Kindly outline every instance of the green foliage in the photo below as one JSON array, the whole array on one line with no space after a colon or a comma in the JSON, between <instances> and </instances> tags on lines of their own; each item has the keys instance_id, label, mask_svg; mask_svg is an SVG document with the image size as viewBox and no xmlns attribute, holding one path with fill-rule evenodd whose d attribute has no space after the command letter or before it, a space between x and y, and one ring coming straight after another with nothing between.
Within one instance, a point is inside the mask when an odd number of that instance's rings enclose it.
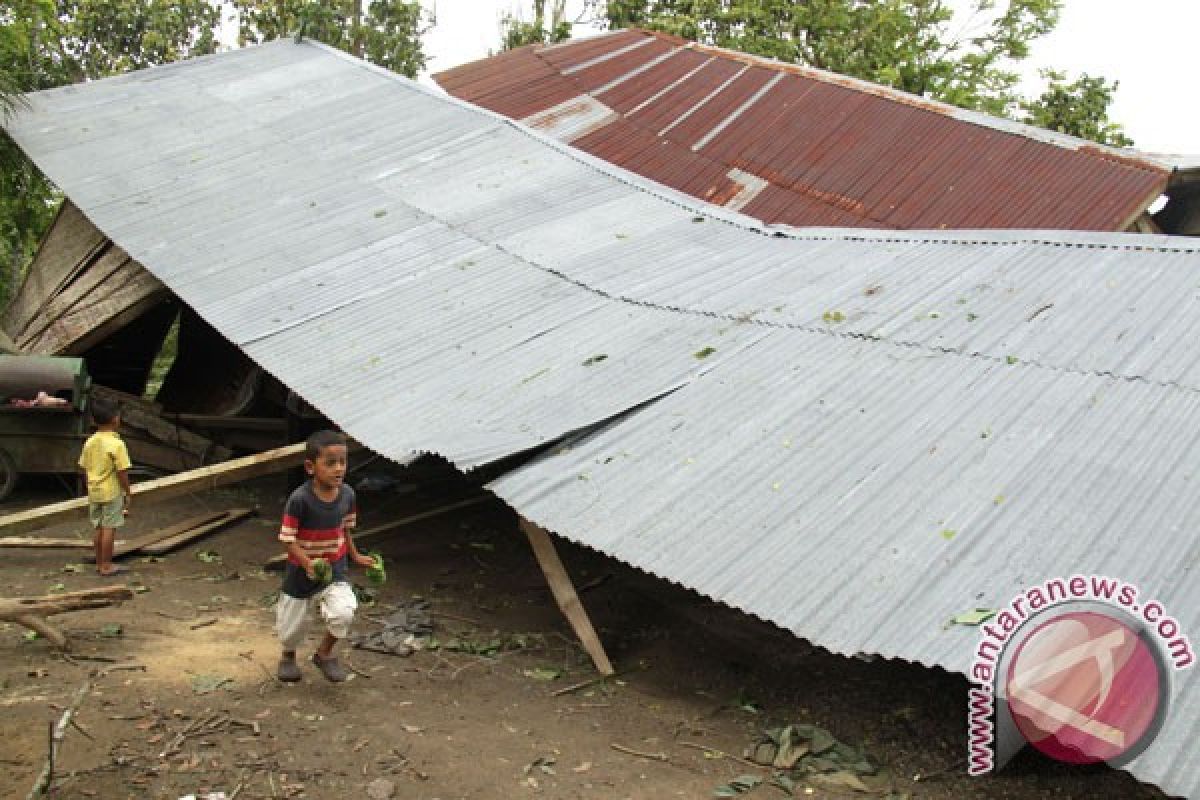
<instances>
[{"instance_id":1,"label":"green foliage","mask_svg":"<svg viewBox=\"0 0 1200 800\"><path fill-rule=\"evenodd\" d=\"M333 575L333 568L330 562L323 558L317 558L312 560L312 570L313 578L317 583L326 584L332 581Z\"/></svg>"},{"instance_id":2,"label":"green foliage","mask_svg":"<svg viewBox=\"0 0 1200 800\"><path fill-rule=\"evenodd\" d=\"M383 585L386 581L386 568L382 554L378 553L371 553L369 557L373 559L374 564L366 569L366 576L369 582L377 586Z\"/></svg>"},{"instance_id":3,"label":"green foliage","mask_svg":"<svg viewBox=\"0 0 1200 800\"><path fill-rule=\"evenodd\" d=\"M239 15L239 43L244 44L260 43L292 35L311 38L366 59L370 62L413 79L425 65L426 57L422 49L421 37L434 23L434 18L422 10L419 0L231 0Z\"/></svg>"},{"instance_id":4,"label":"green foliage","mask_svg":"<svg viewBox=\"0 0 1200 800\"><path fill-rule=\"evenodd\" d=\"M22 94L110 75L214 51L220 8L204 0L14 0L0 10L0 115L7 116L20 108ZM56 210L60 198L57 191L5 134L0 136L0 305L6 303Z\"/></svg>"},{"instance_id":5,"label":"green foliage","mask_svg":"<svg viewBox=\"0 0 1200 800\"><path fill-rule=\"evenodd\" d=\"M509 50L531 44L551 44L565 41L571 37L571 23L565 19L565 0L552 0L549 26L546 19L546 0L533 0L533 22L525 23L520 15L505 14L501 20L502 50Z\"/></svg>"},{"instance_id":6,"label":"green foliage","mask_svg":"<svg viewBox=\"0 0 1200 800\"><path fill-rule=\"evenodd\" d=\"M604 17L611 28L639 27L659 30L698 42L812 66L863 79L962 107L1014 118L1023 110L1029 121L1113 144L1120 131L1107 123L1106 112L1112 89L1103 79L1082 78L1074 84L1054 86L1038 100L1023 100L1016 90L1020 77L1011 67L1029 55L1030 44L1056 27L1063 0L973 0L966 19L955 19L953 5L945 0L634 0L608 0Z\"/></svg>"},{"instance_id":7,"label":"green foliage","mask_svg":"<svg viewBox=\"0 0 1200 800\"><path fill-rule=\"evenodd\" d=\"M72 83L84 78L95 79L215 51L217 28L220 22L220 7L205 0L64 0L58 0L59 18L62 22L57 48L63 55Z\"/></svg>"},{"instance_id":8,"label":"green foliage","mask_svg":"<svg viewBox=\"0 0 1200 800\"><path fill-rule=\"evenodd\" d=\"M1104 77L1092 77L1085 73L1069 84L1064 73L1044 69L1041 74L1048 82L1047 88L1036 101L1025 101L1020 104L1026 115L1024 122L1115 147L1129 147L1134 143L1123 131L1121 125L1108 121L1108 111L1118 87L1118 82L1109 83Z\"/></svg>"}]
</instances>

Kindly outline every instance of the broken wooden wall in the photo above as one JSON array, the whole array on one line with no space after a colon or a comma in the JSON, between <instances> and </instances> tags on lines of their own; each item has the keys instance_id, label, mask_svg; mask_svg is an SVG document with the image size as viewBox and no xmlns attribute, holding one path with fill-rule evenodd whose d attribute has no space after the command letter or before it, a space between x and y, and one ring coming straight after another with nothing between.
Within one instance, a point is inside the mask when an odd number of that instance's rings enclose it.
<instances>
[{"instance_id":1,"label":"broken wooden wall","mask_svg":"<svg viewBox=\"0 0 1200 800\"><path fill-rule=\"evenodd\" d=\"M171 294L161 283L98 230L70 201L65 201L44 238L21 286L0 319L0 326L21 352L43 355L82 355L158 306L171 302Z\"/></svg>"}]
</instances>

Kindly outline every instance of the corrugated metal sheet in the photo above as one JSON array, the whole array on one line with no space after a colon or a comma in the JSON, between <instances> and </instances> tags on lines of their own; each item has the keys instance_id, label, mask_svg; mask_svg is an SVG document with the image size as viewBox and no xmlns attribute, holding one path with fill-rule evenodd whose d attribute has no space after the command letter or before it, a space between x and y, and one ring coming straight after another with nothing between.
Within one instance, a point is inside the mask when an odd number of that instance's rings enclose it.
<instances>
[{"instance_id":1,"label":"corrugated metal sheet","mask_svg":"<svg viewBox=\"0 0 1200 800\"><path fill-rule=\"evenodd\" d=\"M679 177L697 165L696 154L723 173L735 167L771 183L759 203L745 205L742 211L763 221L801 226L836 225L908 229L1033 228L1123 231L1164 189L1175 163L1104 148L1077 139L941 104L843 76L689 43L665 35L639 31L622 31L546 48L534 47L465 65L435 76L445 89L459 97L553 133L571 126L546 125L537 113L582 97L597 100L624 118L572 144L645 176L710 201L711 197L680 184ZM663 145L656 159L635 158L630 151L644 151L647 137ZM513 61L540 62L547 68L512 71ZM480 91L500 83L504 90Z\"/></svg>"},{"instance_id":2,"label":"corrugated metal sheet","mask_svg":"<svg viewBox=\"0 0 1200 800\"><path fill-rule=\"evenodd\" d=\"M1200 324L1200 250L1167 237L1031 232L938 234L770 228L643 180L509 122L317 46L288 41L35 95L9 132L96 224L248 354L373 449L395 459L434 450L466 469L567 435L575 440L493 484L496 491L524 515L566 536L780 625L838 652L873 652L962 671L974 645L974 630L942 629L946 618L969 607L1001 604L1019 588L1063 572L1096 571L1134 581L1160 597L1189 633L1200 629L1194 569L1199 559L1200 371L1193 346ZM1173 710L1158 741L1128 768L1176 794L1200 795L1200 762L1192 745L1200 717L1200 687L1192 669L1173 685Z\"/></svg>"}]
</instances>

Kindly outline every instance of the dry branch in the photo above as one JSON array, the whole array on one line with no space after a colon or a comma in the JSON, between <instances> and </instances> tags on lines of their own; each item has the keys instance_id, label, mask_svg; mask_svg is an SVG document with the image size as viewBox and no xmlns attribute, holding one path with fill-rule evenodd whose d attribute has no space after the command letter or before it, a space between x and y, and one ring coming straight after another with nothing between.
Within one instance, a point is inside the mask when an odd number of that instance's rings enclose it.
<instances>
[{"instance_id":1,"label":"dry branch","mask_svg":"<svg viewBox=\"0 0 1200 800\"><path fill-rule=\"evenodd\" d=\"M25 800L33 800L47 796L53 779L54 764L57 751L74 714L90 689L90 680L84 682L76 692L70 705L64 712L51 731L47 762Z\"/></svg>"},{"instance_id":2,"label":"dry branch","mask_svg":"<svg viewBox=\"0 0 1200 800\"><path fill-rule=\"evenodd\" d=\"M66 637L48 624L44 617L79 610L96 609L122 603L133 598L133 591L127 586L116 586L36 597L0 598L0 620L15 622L35 631L60 648L67 647Z\"/></svg>"}]
</instances>

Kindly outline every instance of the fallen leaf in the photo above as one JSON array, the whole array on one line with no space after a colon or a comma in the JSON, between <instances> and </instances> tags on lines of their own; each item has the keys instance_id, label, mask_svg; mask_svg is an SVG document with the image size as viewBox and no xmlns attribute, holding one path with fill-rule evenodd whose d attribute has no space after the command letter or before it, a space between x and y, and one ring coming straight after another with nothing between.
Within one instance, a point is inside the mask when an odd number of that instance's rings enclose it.
<instances>
[{"instance_id":1,"label":"fallen leaf","mask_svg":"<svg viewBox=\"0 0 1200 800\"><path fill-rule=\"evenodd\" d=\"M975 608L973 610L956 615L948 620L943 629L947 629L955 625L972 626L978 626L991 619L998 613L995 610L983 608Z\"/></svg>"},{"instance_id":2,"label":"fallen leaf","mask_svg":"<svg viewBox=\"0 0 1200 800\"><path fill-rule=\"evenodd\" d=\"M193 677L191 683L193 692L200 695L212 693L226 685L234 682L232 678L225 676L205 674L201 674Z\"/></svg>"},{"instance_id":3,"label":"fallen leaf","mask_svg":"<svg viewBox=\"0 0 1200 800\"><path fill-rule=\"evenodd\" d=\"M196 555L199 560L205 563L222 563L222 558L218 552L208 550L197 551Z\"/></svg>"},{"instance_id":4,"label":"fallen leaf","mask_svg":"<svg viewBox=\"0 0 1200 800\"><path fill-rule=\"evenodd\" d=\"M603 361L608 358L607 354L602 353L590 357L581 363L584 366L590 366Z\"/></svg>"},{"instance_id":5,"label":"fallen leaf","mask_svg":"<svg viewBox=\"0 0 1200 800\"><path fill-rule=\"evenodd\" d=\"M562 675L562 671L556 668L544 667L537 667L533 669L522 670L524 675L533 679L541 681L550 681L558 679Z\"/></svg>"},{"instance_id":6,"label":"fallen leaf","mask_svg":"<svg viewBox=\"0 0 1200 800\"><path fill-rule=\"evenodd\" d=\"M858 776L851 772L843 770L826 773L820 773L812 776L814 780L830 786L851 788L856 791L865 792L870 792L870 790L862 781Z\"/></svg>"},{"instance_id":7,"label":"fallen leaf","mask_svg":"<svg viewBox=\"0 0 1200 800\"><path fill-rule=\"evenodd\" d=\"M716 349L710 346L706 346L693 354L696 359L702 360L716 352Z\"/></svg>"},{"instance_id":8,"label":"fallen leaf","mask_svg":"<svg viewBox=\"0 0 1200 800\"><path fill-rule=\"evenodd\" d=\"M573 772L580 773L589 771L593 766L592 762L588 761L584 761L577 766L571 769Z\"/></svg>"}]
</instances>

